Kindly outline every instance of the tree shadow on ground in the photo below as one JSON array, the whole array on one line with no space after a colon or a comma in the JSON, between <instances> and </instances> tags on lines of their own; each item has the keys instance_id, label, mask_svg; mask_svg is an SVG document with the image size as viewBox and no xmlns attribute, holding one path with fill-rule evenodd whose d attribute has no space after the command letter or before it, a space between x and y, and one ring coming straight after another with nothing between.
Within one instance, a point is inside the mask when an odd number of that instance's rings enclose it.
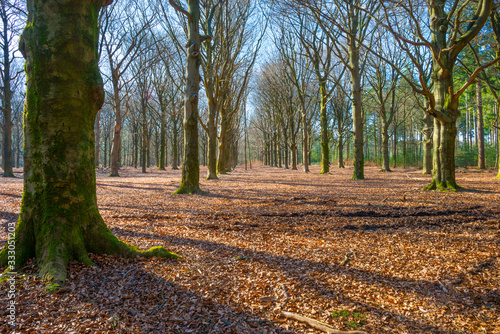
<instances>
[{"instance_id":1,"label":"tree shadow on ground","mask_svg":"<svg viewBox=\"0 0 500 334\"><path fill-rule=\"evenodd\" d=\"M259 316L218 303L185 289L181 286L160 276L155 270L162 268L170 268L176 265L175 261L164 259L149 260L143 259L126 259L91 254L91 259L96 263L96 267L90 267L72 261L68 269L68 276L73 277L59 293L54 295L47 295L40 290L38 298L20 298L24 301L19 306L20 312L16 321L21 325L16 329L25 332L38 332L42 328L51 328L51 324L56 322L63 325L51 329L50 333L65 333L74 332L85 333L106 331L121 333L163 333L167 334L192 333L292 333ZM38 308L38 313L21 312L32 308ZM25 272L31 275L37 275L33 268ZM39 308L39 298L43 299L43 308ZM0 329L9 330L8 325L4 324ZM23 289L18 296L23 297Z\"/></svg>"},{"instance_id":2,"label":"tree shadow on ground","mask_svg":"<svg viewBox=\"0 0 500 334\"><path fill-rule=\"evenodd\" d=\"M125 234L129 236L157 240L163 240L168 244L178 246L190 246L202 249L207 252L214 252L215 248L219 257L225 254L240 255L246 257L249 261L253 261L284 272L289 278L307 287L311 298L339 298L339 293L311 275L314 272L328 273L330 275L347 275L366 284L384 284L403 293L416 293L420 294L436 303L444 305L450 300L450 295L444 293L439 283L423 280L412 280L384 275L375 271L371 272L353 268L347 268L304 259L290 258L252 250L245 248L230 246L197 239L182 238L173 236L162 236L117 228L111 229L116 235ZM380 316L391 317L411 328L420 329L424 328L433 333L450 332L432 323L424 323L420 320L414 319L403 314L394 313L382 307L377 306L361 297L357 300L351 300L345 297L341 297L344 301L356 303L365 309L375 313ZM472 297L472 293L454 292L453 298L459 300ZM484 291L490 302L495 298L495 291ZM300 274L290 268L310 268Z\"/></svg>"}]
</instances>

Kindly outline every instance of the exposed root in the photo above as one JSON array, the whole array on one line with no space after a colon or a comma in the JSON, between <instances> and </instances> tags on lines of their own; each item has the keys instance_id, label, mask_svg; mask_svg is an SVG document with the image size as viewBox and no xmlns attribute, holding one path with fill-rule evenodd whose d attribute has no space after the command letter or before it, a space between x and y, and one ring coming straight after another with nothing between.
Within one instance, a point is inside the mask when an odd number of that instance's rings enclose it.
<instances>
[{"instance_id":1,"label":"exposed root","mask_svg":"<svg viewBox=\"0 0 500 334\"><path fill-rule=\"evenodd\" d=\"M430 185L427 186L423 188L424 191L431 190L437 190L441 192L447 192L451 191L455 192L463 188L454 182L450 181L442 182L444 181L438 182L433 178Z\"/></svg>"}]
</instances>

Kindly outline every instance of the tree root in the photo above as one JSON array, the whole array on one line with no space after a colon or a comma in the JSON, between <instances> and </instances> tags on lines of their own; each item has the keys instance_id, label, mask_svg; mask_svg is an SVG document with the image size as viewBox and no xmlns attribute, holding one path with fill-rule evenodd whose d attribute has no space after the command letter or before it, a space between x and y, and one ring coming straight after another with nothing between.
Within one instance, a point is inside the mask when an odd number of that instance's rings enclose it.
<instances>
[{"instance_id":1,"label":"tree root","mask_svg":"<svg viewBox=\"0 0 500 334\"><path fill-rule=\"evenodd\" d=\"M203 192L199 187L190 187L183 185L181 185L177 190L173 192L174 196L176 194L205 194L204 190Z\"/></svg>"},{"instance_id":2,"label":"tree root","mask_svg":"<svg viewBox=\"0 0 500 334\"><path fill-rule=\"evenodd\" d=\"M449 181L445 182L438 182L437 183L435 179L432 179L431 184L430 184L422 189L425 191L433 190L437 190L441 192L446 192L451 191L455 192L463 188L454 182Z\"/></svg>"}]
</instances>

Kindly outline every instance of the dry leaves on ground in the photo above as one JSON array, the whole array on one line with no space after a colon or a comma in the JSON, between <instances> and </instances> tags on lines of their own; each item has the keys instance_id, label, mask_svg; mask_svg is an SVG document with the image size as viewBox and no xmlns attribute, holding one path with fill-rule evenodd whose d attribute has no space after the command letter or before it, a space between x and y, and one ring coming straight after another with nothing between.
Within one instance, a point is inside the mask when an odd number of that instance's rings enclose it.
<instances>
[{"instance_id":1,"label":"dry leaves on ground","mask_svg":"<svg viewBox=\"0 0 500 334\"><path fill-rule=\"evenodd\" d=\"M122 239L143 248L161 244L185 257L182 261L159 259L121 259L109 256L90 255L97 267L88 267L75 262L70 263L67 286L56 295L47 295L31 261L17 278L18 325L14 333L321 333L304 324L282 316L282 311L291 312L320 321L339 330L358 330L370 333L500 333L500 207L500 181L492 171L459 170L458 181L465 189L457 193L424 192L420 190L431 180L416 169L382 173L371 167L366 168L367 180L355 181L349 179L352 169L334 170L331 175L319 175L315 166L310 174L255 165L252 170L245 171L241 168L214 181L202 181L203 195L171 195L180 182L180 171L159 172L151 168L146 175L132 169L123 169L121 178L109 178L104 171L97 176L98 203L104 219L113 232ZM4 227L0 235L4 243L6 223L17 219L22 191L22 179L0 182L0 221ZM2 304L0 311L1 327L5 334L11 331L6 322L7 289L4 284L0 293Z\"/></svg>"}]
</instances>

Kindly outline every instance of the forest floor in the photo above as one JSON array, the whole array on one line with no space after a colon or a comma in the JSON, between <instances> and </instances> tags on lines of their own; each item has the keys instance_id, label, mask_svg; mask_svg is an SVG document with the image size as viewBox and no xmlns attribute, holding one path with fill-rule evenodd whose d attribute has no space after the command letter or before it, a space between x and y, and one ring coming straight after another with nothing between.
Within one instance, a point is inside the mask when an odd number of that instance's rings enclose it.
<instances>
[{"instance_id":1,"label":"forest floor","mask_svg":"<svg viewBox=\"0 0 500 334\"><path fill-rule=\"evenodd\" d=\"M376 167L366 167L366 180L351 181L352 167L341 170L332 167L332 175L319 175L319 167L313 166L310 173L258 166L246 172L240 165L236 170L213 181L200 181L205 195L171 195L180 182L180 171L150 169L146 175L132 169L122 169L120 178L108 178L109 171L98 172L97 193L100 211L106 223L119 238L143 248L161 244L185 258L179 261L164 259L124 259L100 255L90 255L96 267L88 267L76 262L70 262L67 285L56 294L47 295L31 261L17 277L17 327L12 332L7 323L7 283L0 288L0 333L321 333L305 324L283 317L282 311L291 312L326 323L339 330L378 333L500 333L500 179L495 179L496 170L457 169L457 180L464 190L456 193L425 192L420 190L431 181L416 169L398 169L390 173L380 173ZM1 246L6 243L5 225L18 217L22 191L22 180L0 179L0 221L4 227L0 233Z\"/></svg>"}]
</instances>

